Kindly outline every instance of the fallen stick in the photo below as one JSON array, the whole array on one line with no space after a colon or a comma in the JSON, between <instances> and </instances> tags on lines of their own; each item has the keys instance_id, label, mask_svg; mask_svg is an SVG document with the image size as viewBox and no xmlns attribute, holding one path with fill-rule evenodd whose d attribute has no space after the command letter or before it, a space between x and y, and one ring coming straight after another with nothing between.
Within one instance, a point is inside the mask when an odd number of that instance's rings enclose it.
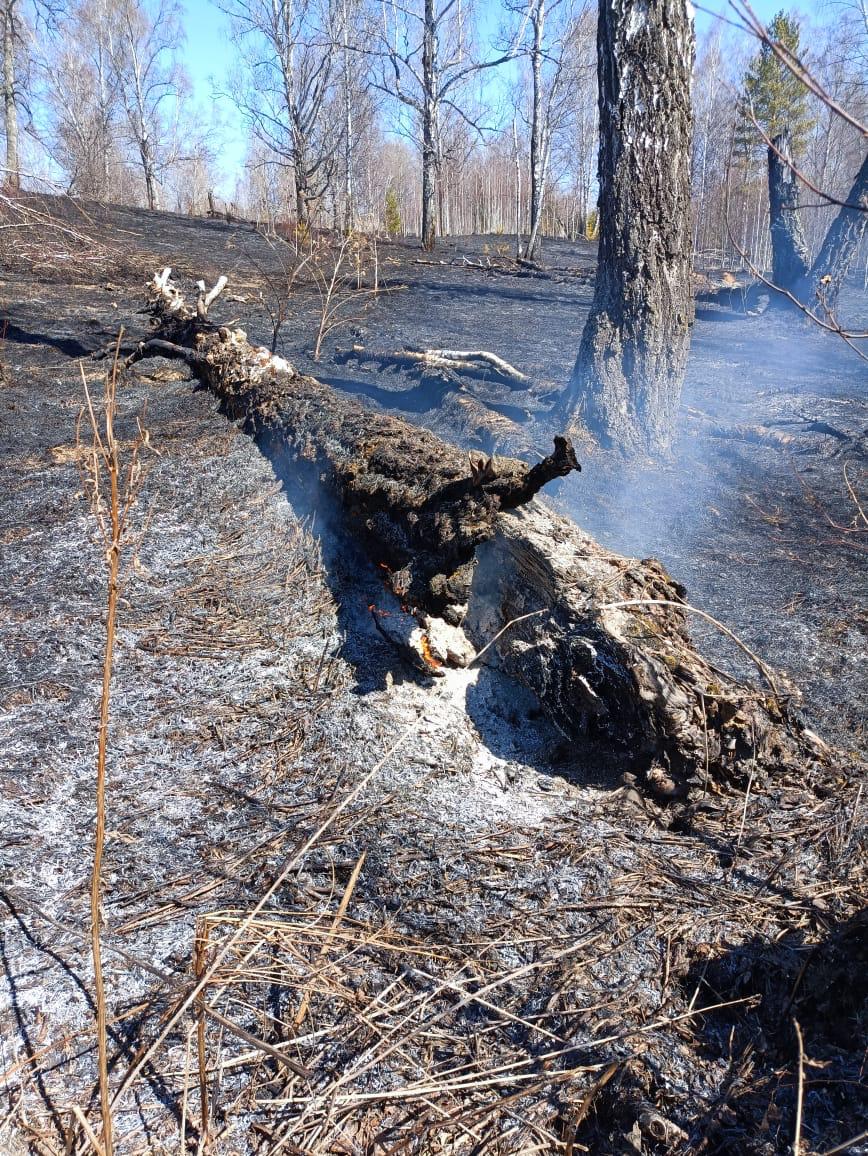
<instances>
[{"instance_id":1,"label":"fallen stick","mask_svg":"<svg viewBox=\"0 0 868 1156\"><path fill-rule=\"evenodd\" d=\"M378 362L382 365L391 364L401 366L421 367L430 370L444 370L454 373L489 378L493 376L514 384L517 389L530 384L531 379L499 356L486 350L408 349L396 351L381 351L369 350L359 344L354 344L351 350L345 352L343 356Z\"/></svg>"}]
</instances>

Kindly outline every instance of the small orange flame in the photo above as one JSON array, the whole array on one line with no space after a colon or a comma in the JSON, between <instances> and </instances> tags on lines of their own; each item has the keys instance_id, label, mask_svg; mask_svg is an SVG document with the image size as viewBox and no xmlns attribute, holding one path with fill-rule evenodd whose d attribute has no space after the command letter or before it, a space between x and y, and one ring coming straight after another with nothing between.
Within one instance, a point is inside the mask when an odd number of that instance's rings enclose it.
<instances>
[{"instance_id":1,"label":"small orange flame","mask_svg":"<svg viewBox=\"0 0 868 1156\"><path fill-rule=\"evenodd\" d=\"M427 634L422 634L420 642L420 647L423 658L428 665L435 669L442 667L442 662L435 657L431 649L429 640Z\"/></svg>"}]
</instances>

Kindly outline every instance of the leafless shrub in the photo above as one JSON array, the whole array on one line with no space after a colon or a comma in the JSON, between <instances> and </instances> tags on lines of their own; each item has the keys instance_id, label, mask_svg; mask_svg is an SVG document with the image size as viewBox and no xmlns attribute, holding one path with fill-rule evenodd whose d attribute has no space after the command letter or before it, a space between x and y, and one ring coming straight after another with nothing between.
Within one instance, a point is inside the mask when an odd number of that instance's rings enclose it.
<instances>
[{"instance_id":1,"label":"leafless shrub","mask_svg":"<svg viewBox=\"0 0 868 1156\"><path fill-rule=\"evenodd\" d=\"M45 197L34 194L11 195L7 192L0 192L0 258L5 269L50 269L55 275L58 269L72 268L78 262L102 266L116 263L122 255L109 245L96 239L97 227L80 204L69 198Z\"/></svg>"},{"instance_id":2,"label":"leafless shrub","mask_svg":"<svg viewBox=\"0 0 868 1156\"><path fill-rule=\"evenodd\" d=\"M288 318L290 300L296 287L310 266L314 254L309 244L305 246L305 237L298 229L286 234L258 229L258 233L269 247L276 263L270 269L258 265L257 269L264 283L264 288L261 292L261 300L270 320L272 331L270 348L272 353L276 353L281 330Z\"/></svg>"},{"instance_id":3,"label":"leafless shrub","mask_svg":"<svg viewBox=\"0 0 868 1156\"><path fill-rule=\"evenodd\" d=\"M301 287L314 288L319 300L318 319L313 349L313 360L319 360L324 339L334 330L360 320L370 300L382 291L379 273L379 255L377 237L351 231L337 241L331 236L298 224L291 228L278 228L260 233L270 249L276 263L268 269L257 262L257 270L262 280L261 300L271 323L271 352L276 353L281 330L288 319L293 297Z\"/></svg>"},{"instance_id":4,"label":"leafless shrub","mask_svg":"<svg viewBox=\"0 0 868 1156\"><path fill-rule=\"evenodd\" d=\"M125 457L115 429L119 359L122 331L118 337L113 364L105 377L101 411L94 404L82 366L81 372L86 404L79 418L76 441L80 454L84 491L97 524L103 546L108 578L107 607L98 735L96 794L96 830L90 890L90 927L94 974L99 1084L102 1121L101 1149L105 1156L113 1156L112 1118L109 1093L107 1036L107 1006L100 945L102 872L106 827L106 781L112 666L116 629L122 549L128 537L130 514L138 494L142 475L140 450L148 445L148 435L139 422L138 435ZM91 435L90 445L86 448L81 441L81 424L86 412ZM87 1131L87 1122L82 1114L79 1122Z\"/></svg>"},{"instance_id":5,"label":"leafless shrub","mask_svg":"<svg viewBox=\"0 0 868 1156\"><path fill-rule=\"evenodd\" d=\"M360 319L368 303L365 299L378 292L378 272L375 243L373 248L362 234L350 233L342 238L336 252L329 245L321 255L321 259L311 265L320 301L320 318L313 351L313 360L319 362L323 340L333 331ZM371 288L366 287L364 278L366 257L370 257L373 279ZM355 306L355 311L349 312L349 306Z\"/></svg>"}]
</instances>

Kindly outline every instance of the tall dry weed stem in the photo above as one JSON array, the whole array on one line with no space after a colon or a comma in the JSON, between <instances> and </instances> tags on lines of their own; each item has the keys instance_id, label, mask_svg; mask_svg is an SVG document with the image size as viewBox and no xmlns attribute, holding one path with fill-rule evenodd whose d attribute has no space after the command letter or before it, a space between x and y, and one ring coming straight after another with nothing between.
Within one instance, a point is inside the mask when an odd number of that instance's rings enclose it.
<instances>
[{"instance_id":1,"label":"tall dry weed stem","mask_svg":"<svg viewBox=\"0 0 868 1156\"><path fill-rule=\"evenodd\" d=\"M141 481L140 449L148 444L148 435L140 423L125 466L115 428L119 354L122 332L118 336L112 366L105 378L101 412L94 406L82 365L81 372L86 404L80 414L76 434L82 466L84 492L96 521L102 541L107 572L107 608L98 736L96 792L96 826L90 894L91 940L94 972L99 1084L102 1121L101 1148L105 1156L113 1156L113 1136L108 1077L107 1006L101 955L101 886L106 824L106 773L111 680L119 591L122 548L126 539L130 515ZM81 426L86 412L92 438L88 447L82 445Z\"/></svg>"}]
</instances>

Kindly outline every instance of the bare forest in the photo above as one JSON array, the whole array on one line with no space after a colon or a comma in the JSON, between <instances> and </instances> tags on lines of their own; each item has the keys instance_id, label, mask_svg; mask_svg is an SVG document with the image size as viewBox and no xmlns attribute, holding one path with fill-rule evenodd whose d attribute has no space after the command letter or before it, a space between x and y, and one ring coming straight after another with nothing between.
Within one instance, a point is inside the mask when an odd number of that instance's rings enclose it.
<instances>
[{"instance_id":1,"label":"bare forest","mask_svg":"<svg viewBox=\"0 0 868 1156\"><path fill-rule=\"evenodd\" d=\"M868 8L865 0L834 0L777 10L766 0L597 0L3 0L0 290L0 1156L579 1156L868 1156L868 864L865 703L868 699Z\"/></svg>"}]
</instances>

